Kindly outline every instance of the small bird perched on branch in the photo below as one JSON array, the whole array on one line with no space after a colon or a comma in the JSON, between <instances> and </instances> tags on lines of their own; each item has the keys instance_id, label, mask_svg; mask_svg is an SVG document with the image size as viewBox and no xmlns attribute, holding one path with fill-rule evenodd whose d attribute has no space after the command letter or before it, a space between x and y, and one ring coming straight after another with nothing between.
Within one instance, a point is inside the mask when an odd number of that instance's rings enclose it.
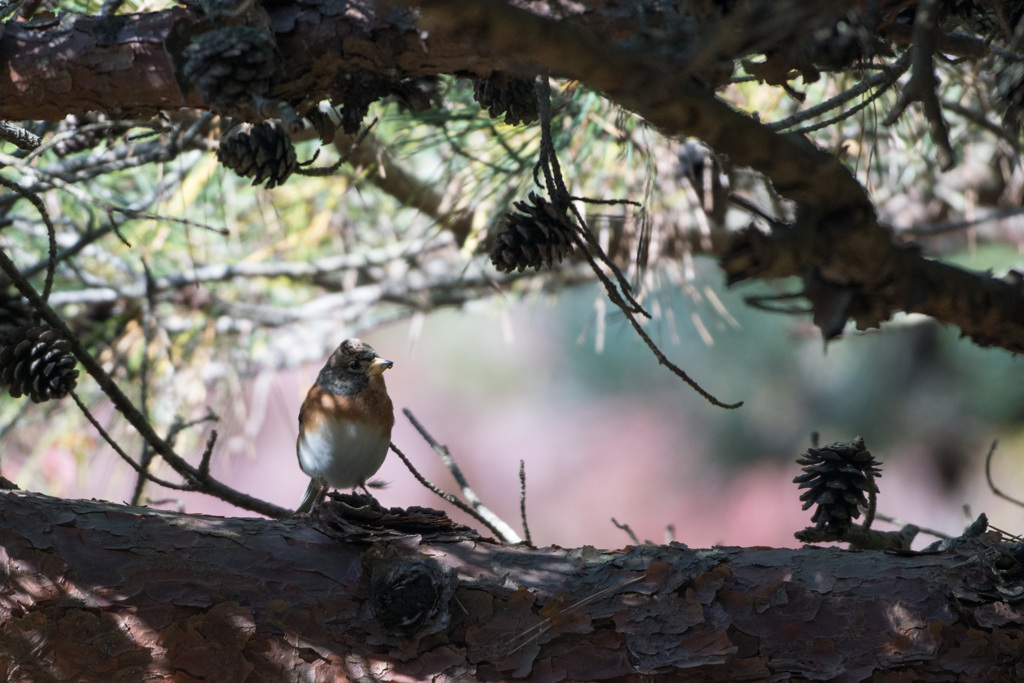
<instances>
[{"instance_id":1,"label":"small bird perched on branch","mask_svg":"<svg viewBox=\"0 0 1024 683\"><path fill-rule=\"evenodd\" d=\"M382 373L394 364L380 357L373 348L358 339L351 338L342 342L330 357L307 394L300 410L297 452L300 467L312 479L295 514L311 512L330 487L342 489L365 487L367 479L376 473L383 463L389 449L391 432L395 421L392 402L388 394Z\"/></svg>"}]
</instances>

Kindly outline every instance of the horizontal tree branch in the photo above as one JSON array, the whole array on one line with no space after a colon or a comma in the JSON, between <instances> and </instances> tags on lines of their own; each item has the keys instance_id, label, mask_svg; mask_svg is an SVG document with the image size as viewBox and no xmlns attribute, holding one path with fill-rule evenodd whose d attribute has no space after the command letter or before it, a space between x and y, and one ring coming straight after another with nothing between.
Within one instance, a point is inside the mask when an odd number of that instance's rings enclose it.
<instances>
[{"instance_id":1,"label":"horizontal tree branch","mask_svg":"<svg viewBox=\"0 0 1024 683\"><path fill-rule=\"evenodd\" d=\"M775 679L858 680L909 675L923 679L1004 681L1024 673L1017 551L994 535L955 543L946 552L893 554L877 551L851 552L836 548L692 550L678 544L609 550L513 547L484 539L433 510L359 508L360 519L344 516L344 507L328 501L313 520L278 521L186 515L94 501L62 501L22 491L0 491L0 553L6 570L0 588L0 676L17 680L91 680L116 674L127 678L284 681L400 677L410 680L649 680L653 677L722 681Z\"/></svg>"}]
</instances>

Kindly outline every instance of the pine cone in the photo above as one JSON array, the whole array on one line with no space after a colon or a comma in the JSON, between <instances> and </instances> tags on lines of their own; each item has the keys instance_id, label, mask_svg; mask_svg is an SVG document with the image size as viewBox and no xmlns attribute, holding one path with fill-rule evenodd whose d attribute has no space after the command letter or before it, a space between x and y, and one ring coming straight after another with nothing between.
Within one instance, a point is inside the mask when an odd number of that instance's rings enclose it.
<instances>
[{"instance_id":1,"label":"pine cone","mask_svg":"<svg viewBox=\"0 0 1024 683\"><path fill-rule=\"evenodd\" d=\"M16 328L28 325L31 321L31 309L26 299L17 293L4 293L0 295L0 332L4 332Z\"/></svg>"},{"instance_id":2,"label":"pine cone","mask_svg":"<svg viewBox=\"0 0 1024 683\"><path fill-rule=\"evenodd\" d=\"M494 71L488 79L474 79L474 99L494 118L504 117L504 122L509 125L517 125L538 121L539 115L533 79L523 79L510 76L504 72Z\"/></svg>"},{"instance_id":3,"label":"pine cone","mask_svg":"<svg viewBox=\"0 0 1024 683\"><path fill-rule=\"evenodd\" d=\"M553 204L531 192L528 201L515 202L514 206L520 213L510 212L505 217L505 229L497 235L491 254L491 260L496 269L502 272L522 271L528 267L538 269L545 263L552 267L556 261L561 262L573 249L574 224L564 210L559 212Z\"/></svg>"},{"instance_id":4,"label":"pine cone","mask_svg":"<svg viewBox=\"0 0 1024 683\"><path fill-rule=\"evenodd\" d=\"M246 109L254 97L265 95L269 89L274 70L274 40L264 31L251 26L233 25L213 29L195 36L183 51L184 64L181 72L184 78L201 97L223 113L231 113Z\"/></svg>"},{"instance_id":5,"label":"pine cone","mask_svg":"<svg viewBox=\"0 0 1024 683\"><path fill-rule=\"evenodd\" d=\"M879 464L867 449L861 436L848 443L834 443L821 448L810 448L805 455L797 459L805 473L793 479L800 489L809 489L799 496L805 510L814 505L819 505L812 518L817 528L838 534L851 527L852 520L860 516L860 508L868 505L865 493L879 493L875 480L880 474Z\"/></svg>"},{"instance_id":6,"label":"pine cone","mask_svg":"<svg viewBox=\"0 0 1024 683\"><path fill-rule=\"evenodd\" d=\"M294 146L286 132L277 124L270 122L263 122L255 125L246 125L228 133L221 141L217 154L219 161L242 177L254 177L252 185L259 185L265 181L268 189L272 188L283 183L298 167Z\"/></svg>"},{"instance_id":7,"label":"pine cone","mask_svg":"<svg viewBox=\"0 0 1024 683\"><path fill-rule=\"evenodd\" d=\"M79 372L75 367L76 362L68 342L61 338L58 331L45 325L34 326L27 325L8 331L0 345L0 384L8 388L10 395L16 399L26 394L37 404L54 398L64 398L75 386Z\"/></svg>"}]
</instances>

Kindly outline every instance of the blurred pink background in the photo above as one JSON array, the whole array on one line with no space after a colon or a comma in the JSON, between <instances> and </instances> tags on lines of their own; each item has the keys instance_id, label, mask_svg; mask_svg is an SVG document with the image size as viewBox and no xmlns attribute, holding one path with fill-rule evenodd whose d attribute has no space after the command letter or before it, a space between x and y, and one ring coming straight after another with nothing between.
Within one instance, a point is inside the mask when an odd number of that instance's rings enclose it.
<instances>
[{"instance_id":1,"label":"blurred pink background","mask_svg":"<svg viewBox=\"0 0 1024 683\"><path fill-rule=\"evenodd\" d=\"M725 545L799 546L792 533L809 524L811 511L802 511L793 479L800 471L794 460L809 444L810 431L820 428L822 444L864 435L869 449L884 463L879 512L956 535L967 522L962 506L987 513L995 525L1019 532L1024 511L994 498L983 482L983 456L992 437L1006 437L994 464L1002 487L1024 498L1021 458L1014 452L1016 416L957 415L958 407L942 407L962 385L959 376L915 368L909 381L883 362L907 363L932 355L914 335L936 335L895 327L880 335L850 335L827 348L802 322L747 310L731 293L726 305L744 326L737 330L705 311L700 312L715 341L710 347L700 340L686 307L675 302L677 345L664 319L652 322L652 332L668 355L723 401L746 400L737 412L712 407L658 364L623 321L610 316L604 353L598 354L588 324L596 289L563 295L556 303L522 302L431 314L417 324L406 322L360 335L396 366L385 375L398 418L393 438L423 474L446 490L458 493L450 474L400 411L408 407L440 443L447 445L483 502L520 533L518 465L526 461L528 517L535 545L621 547L631 541L611 520L629 525L641 539L664 543L669 524L676 540L694 547ZM233 396L246 410L220 410L219 439L212 472L232 487L285 507L297 506L308 480L296 464L295 443L298 406L324 359L300 368L257 375ZM122 502L130 497L135 477L99 439L92 455L53 449L37 468L25 469L18 457L4 457L3 473L23 487L66 497L100 497ZM377 476L390 484L375 494L384 506L422 505L442 509L455 518L481 528L419 485L393 453ZM150 497L194 513L250 515L214 498L149 488ZM1003 359L1005 352L968 349L965 353ZM921 535L915 548L935 540ZM956 465L943 475L944 458ZM955 353L969 344L952 342ZM912 344L907 353L888 351ZM351 332L338 329L338 342ZM877 424L888 415L892 425Z\"/></svg>"}]
</instances>

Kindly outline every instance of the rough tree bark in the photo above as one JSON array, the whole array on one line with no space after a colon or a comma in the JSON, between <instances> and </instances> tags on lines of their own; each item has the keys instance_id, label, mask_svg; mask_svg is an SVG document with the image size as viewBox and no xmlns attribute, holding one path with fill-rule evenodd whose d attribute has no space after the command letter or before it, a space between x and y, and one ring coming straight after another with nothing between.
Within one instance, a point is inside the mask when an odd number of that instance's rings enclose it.
<instances>
[{"instance_id":1,"label":"rough tree bark","mask_svg":"<svg viewBox=\"0 0 1024 683\"><path fill-rule=\"evenodd\" d=\"M468 680L707 680L1020 680L1024 673L1024 607L1019 546L1000 547L982 537L941 553L895 555L828 548L785 549L720 547L696 551L681 545L628 547L617 551L501 546L429 510L375 511L359 521L339 515L332 500L315 520L279 521L182 515L91 501L62 501L20 491L5 491L0 498L0 671L5 680L199 681Z\"/></svg>"}]
</instances>

